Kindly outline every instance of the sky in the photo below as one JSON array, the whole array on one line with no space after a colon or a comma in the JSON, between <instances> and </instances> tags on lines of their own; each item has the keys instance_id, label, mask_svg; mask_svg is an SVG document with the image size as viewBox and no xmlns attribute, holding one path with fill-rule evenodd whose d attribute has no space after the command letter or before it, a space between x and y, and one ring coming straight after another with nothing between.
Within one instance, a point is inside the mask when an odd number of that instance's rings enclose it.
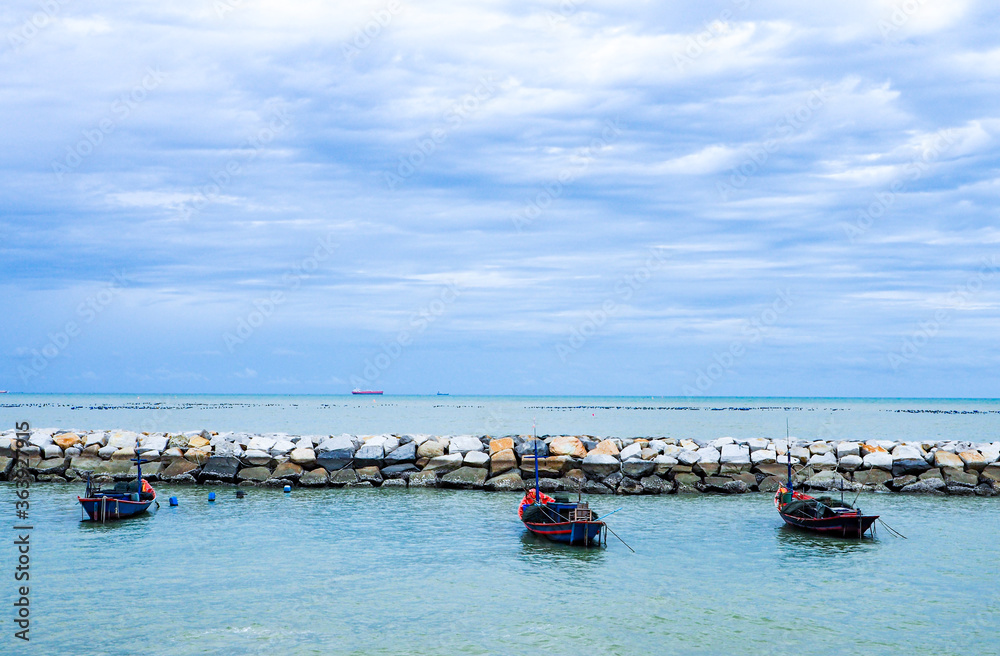
<instances>
[{"instance_id":1,"label":"sky","mask_svg":"<svg viewBox=\"0 0 1000 656\"><path fill-rule=\"evenodd\" d=\"M532 2L183 0L168 3L11 0L0 9L0 388L13 392L342 394L359 387L394 394L514 394L535 395L997 397L1000 380L1000 234L997 136L1000 132L1000 5L968 0L801 2L738 0L702 3L578 0Z\"/></svg>"}]
</instances>

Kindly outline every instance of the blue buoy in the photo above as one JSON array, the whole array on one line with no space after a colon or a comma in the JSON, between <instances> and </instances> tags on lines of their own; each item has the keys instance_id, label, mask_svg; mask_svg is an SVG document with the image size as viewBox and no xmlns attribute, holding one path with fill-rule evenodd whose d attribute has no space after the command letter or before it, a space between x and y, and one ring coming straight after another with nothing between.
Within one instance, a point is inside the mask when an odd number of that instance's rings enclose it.
<instances>
[{"instance_id":1,"label":"blue buoy","mask_svg":"<svg viewBox=\"0 0 1000 656\"><path fill-rule=\"evenodd\" d=\"M286 493L290 493L291 491L291 486L289 485L285 485L283 489L284 492Z\"/></svg>"},{"instance_id":2,"label":"blue buoy","mask_svg":"<svg viewBox=\"0 0 1000 656\"><path fill-rule=\"evenodd\" d=\"M210 502L214 502L216 498L216 496L215 492L210 492L208 496L208 501Z\"/></svg>"},{"instance_id":3,"label":"blue buoy","mask_svg":"<svg viewBox=\"0 0 1000 656\"><path fill-rule=\"evenodd\" d=\"M177 497L173 496L172 496L170 497L169 498L169 505L173 507L179 506L178 505L178 501Z\"/></svg>"}]
</instances>

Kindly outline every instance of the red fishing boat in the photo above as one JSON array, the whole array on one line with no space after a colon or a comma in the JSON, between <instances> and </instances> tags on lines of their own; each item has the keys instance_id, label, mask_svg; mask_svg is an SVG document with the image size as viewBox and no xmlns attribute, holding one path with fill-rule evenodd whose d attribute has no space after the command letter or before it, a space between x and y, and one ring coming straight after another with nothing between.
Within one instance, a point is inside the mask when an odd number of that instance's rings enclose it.
<instances>
[{"instance_id":1,"label":"red fishing boat","mask_svg":"<svg viewBox=\"0 0 1000 656\"><path fill-rule=\"evenodd\" d=\"M146 512L152 504L156 503L156 494L149 482L141 477L141 464L150 462L137 457L131 460L137 464L137 476L135 480L115 483L112 489L103 489L99 483L94 483L88 475L85 495L78 500L87 516L94 521L116 520L135 516Z\"/></svg>"},{"instance_id":2,"label":"red fishing boat","mask_svg":"<svg viewBox=\"0 0 1000 656\"><path fill-rule=\"evenodd\" d=\"M835 536L861 538L880 516L874 515L866 515L850 504L827 497L815 498L792 489L790 477L788 484L779 486L774 499L775 507L786 524L799 528Z\"/></svg>"}]
</instances>

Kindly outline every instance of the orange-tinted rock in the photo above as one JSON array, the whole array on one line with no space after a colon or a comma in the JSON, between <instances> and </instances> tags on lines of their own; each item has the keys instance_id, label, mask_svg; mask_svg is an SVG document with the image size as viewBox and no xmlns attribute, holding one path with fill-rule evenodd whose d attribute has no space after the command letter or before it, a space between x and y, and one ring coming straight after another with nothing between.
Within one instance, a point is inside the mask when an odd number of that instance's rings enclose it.
<instances>
[{"instance_id":1,"label":"orange-tinted rock","mask_svg":"<svg viewBox=\"0 0 1000 656\"><path fill-rule=\"evenodd\" d=\"M210 443L210 441L201 436L196 436L191 438L188 442L188 448L199 448L208 446Z\"/></svg>"},{"instance_id":2,"label":"orange-tinted rock","mask_svg":"<svg viewBox=\"0 0 1000 656\"><path fill-rule=\"evenodd\" d=\"M500 474L516 468L517 464L516 457L512 448L508 448L493 454L490 460L490 466L491 476L496 476Z\"/></svg>"},{"instance_id":3,"label":"orange-tinted rock","mask_svg":"<svg viewBox=\"0 0 1000 656\"><path fill-rule=\"evenodd\" d=\"M600 442L590 453L596 453L616 456L621 452L613 441L605 439Z\"/></svg>"},{"instance_id":4,"label":"orange-tinted rock","mask_svg":"<svg viewBox=\"0 0 1000 656\"><path fill-rule=\"evenodd\" d=\"M62 449L64 449L81 444L81 438L77 435L73 433L67 433L56 436L52 441Z\"/></svg>"},{"instance_id":5,"label":"orange-tinted rock","mask_svg":"<svg viewBox=\"0 0 1000 656\"><path fill-rule=\"evenodd\" d=\"M184 456L188 461L201 465L205 463L211 455L211 453L204 449L193 448L185 451Z\"/></svg>"},{"instance_id":6,"label":"orange-tinted rock","mask_svg":"<svg viewBox=\"0 0 1000 656\"><path fill-rule=\"evenodd\" d=\"M510 438L502 438L498 439L494 439L490 441L489 450L491 456L505 450L513 450L514 446L514 441Z\"/></svg>"},{"instance_id":7,"label":"orange-tinted rock","mask_svg":"<svg viewBox=\"0 0 1000 656\"><path fill-rule=\"evenodd\" d=\"M587 454L586 449L582 442L577 438L573 436L561 436L553 439L549 444L549 453L553 456L568 456L583 459Z\"/></svg>"}]
</instances>

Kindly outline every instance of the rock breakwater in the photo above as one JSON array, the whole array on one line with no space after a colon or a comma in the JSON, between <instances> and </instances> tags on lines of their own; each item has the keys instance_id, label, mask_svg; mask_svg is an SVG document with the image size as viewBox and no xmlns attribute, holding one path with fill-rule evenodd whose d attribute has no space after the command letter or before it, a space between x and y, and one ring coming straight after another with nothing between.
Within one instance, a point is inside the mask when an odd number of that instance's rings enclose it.
<instances>
[{"instance_id":1,"label":"rock breakwater","mask_svg":"<svg viewBox=\"0 0 1000 656\"><path fill-rule=\"evenodd\" d=\"M221 433L204 430L181 433L137 433L123 430L87 431L36 429L19 452L13 431L0 433L0 475L7 480L18 457L37 481L72 482L87 478L124 479L135 475L134 456L152 461L143 466L143 476L154 481L215 485L334 487L427 487L519 491L533 485L536 445L532 436L418 435L312 435ZM1000 442L978 443L955 441L851 441L744 439L613 438L561 435L536 438L542 491L581 491L592 494L637 494L774 492L786 475L786 462L791 461L800 490L849 490L958 495L1000 496Z\"/></svg>"}]
</instances>

